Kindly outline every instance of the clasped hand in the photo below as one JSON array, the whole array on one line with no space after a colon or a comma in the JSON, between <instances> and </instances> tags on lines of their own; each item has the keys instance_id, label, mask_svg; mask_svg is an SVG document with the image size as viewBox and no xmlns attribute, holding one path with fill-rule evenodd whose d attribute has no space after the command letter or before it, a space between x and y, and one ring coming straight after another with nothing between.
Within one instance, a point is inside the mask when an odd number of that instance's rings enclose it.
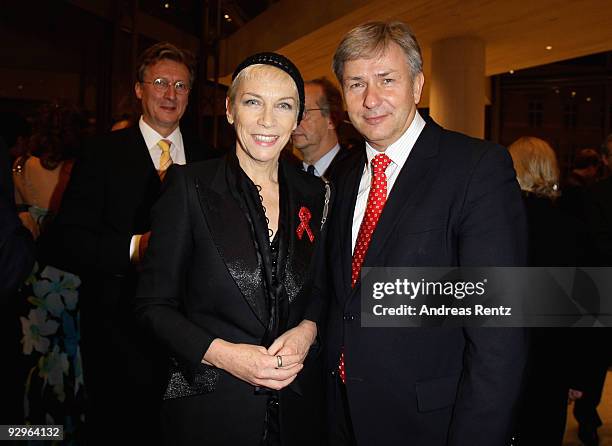
<instances>
[{"instance_id":1,"label":"clasped hand","mask_svg":"<svg viewBox=\"0 0 612 446\"><path fill-rule=\"evenodd\" d=\"M289 330L274 341L270 348L249 344L235 344L216 338L211 344L203 359L205 363L211 364L230 373L234 376L255 386L264 387L275 390L279 390L291 384L303 367L303 363L308 351L316 336L316 324L309 321L304 321L297 326ZM278 356L282 356L282 365L280 368Z\"/></svg>"}]
</instances>

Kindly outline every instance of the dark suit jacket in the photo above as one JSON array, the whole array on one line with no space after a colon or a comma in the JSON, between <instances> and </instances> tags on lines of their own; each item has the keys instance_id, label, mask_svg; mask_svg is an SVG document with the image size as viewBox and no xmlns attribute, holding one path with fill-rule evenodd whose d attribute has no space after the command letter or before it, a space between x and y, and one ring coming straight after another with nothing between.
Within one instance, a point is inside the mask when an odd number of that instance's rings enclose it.
<instances>
[{"instance_id":1,"label":"dark suit jacket","mask_svg":"<svg viewBox=\"0 0 612 446\"><path fill-rule=\"evenodd\" d=\"M595 240L598 257L597 262L599 265L612 266L612 176L593 185L586 197L586 215L589 228L592 233Z\"/></svg>"},{"instance_id":2,"label":"dark suit jacket","mask_svg":"<svg viewBox=\"0 0 612 446\"><path fill-rule=\"evenodd\" d=\"M135 234L147 232L150 228L150 211L159 195L161 184L143 137L137 125L130 128L105 134L91 140L85 149L82 157L76 161L56 222L55 228L65 241L63 257L64 263L78 273L94 271L112 275L129 275L134 272L128 255L131 237ZM199 142L191 136L183 134L183 140L187 163L205 159L207 153Z\"/></svg>"},{"instance_id":3,"label":"dark suit jacket","mask_svg":"<svg viewBox=\"0 0 612 446\"><path fill-rule=\"evenodd\" d=\"M347 149L341 146L339 151L333 159L324 173L323 176L329 180L333 183L337 180L337 175L341 170L342 166L353 153Z\"/></svg>"},{"instance_id":4,"label":"dark suit jacket","mask_svg":"<svg viewBox=\"0 0 612 446\"><path fill-rule=\"evenodd\" d=\"M127 129L102 135L90 141L81 157L76 160L69 184L64 194L61 207L47 242L48 262L81 275L82 281L80 293L82 343L84 368L92 411L88 416L88 422L100 419L104 411L115 410L118 429L122 422L140 423L153 406L151 400L159 400L165 373L161 366L157 367L151 358L157 354L160 364L164 358L136 328L132 308L138 274L129 257L131 235L145 233L151 229L150 211L160 192L161 183L138 125ZM207 155L202 146L194 139L183 133L183 141L187 163L202 159ZM135 413L124 421L122 410Z\"/></svg>"},{"instance_id":5,"label":"dark suit jacket","mask_svg":"<svg viewBox=\"0 0 612 446\"><path fill-rule=\"evenodd\" d=\"M154 209L152 234L139 287L136 306L140 320L186 369L197 369L211 342L217 337L233 343L261 344L268 321L268 312L262 284L261 262L266 261L255 247L249 220L236 197L235 180L238 170L235 154L224 158L174 169L167 177L164 192ZM288 329L305 319L321 322L323 302L320 290L314 289L311 274L315 264L315 245L319 238L324 199L324 183L285 161L281 161L279 169L280 208L278 266L280 293L289 299ZM219 369L213 368L211 380L216 380L213 392L166 401L164 405L165 429L169 430L169 444L260 444L268 396L255 394L252 386ZM318 349L311 349L304 368L292 386L280 392L281 431L285 445L317 445L322 441L323 378ZM304 232L300 240L296 232L300 223L299 212L303 206L312 214L309 225L315 238L312 243Z\"/></svg>"},{"instance_id":6,"label":"dark suit jacket","mask_svg":"<svg viewBox=\"0 0 612 446\"><path fill-rule=\"evenodd\" d=\"M356 438L359 445L406 444L413 446L465 445L474 446L507 446L512 432L513 412L519 393L526 355L524 331L519 329L453 328L361 328L360 283L351 290L351 229L357 191L366 158L365 153L338 178L336 207L328 231L330 268L333 272L327 340L329 372L335 375L341 346L344 346L347 376L346 389ZM524 265L526 258L526 231L524 211L510 156L499 146L445 130L429 119L394 185L373 235L363 266L453 266Z\"/></svg>"},{"instance_id":7,"label":"dark suit jacket","mask_svg":"<svg viewBox=\"0 0 612 446\"><path fill-rule=\"evenodd\" d=\"M16 290L31 271L34 263L34 244L30 233L22 224L15 209L14 192L8 150L2 138L0 138L0 306Z\"/></svg>"},{"instance_id":8,"label":"dark suit jacket","mask_svg":"<svg viewBox=\"0 0 612 446\"><path fill-rule=\"evenodd\" d=\"M2 194L0 194L0 304L6 303L6 300L11 298L13 294L31 272L35 259L34 243L30 233L22 224L14 208Z\"/></svg>"},{"instance_id":9,"label":"dark suit jacket","mask_svg":"<svg viewBox=\"0 0 612 446\"><path fill-rule=\"evenodd\" d=\"M612 266L612 176L593 185L586 196L585 210L588 228L593 238L594 250L593 256L594 260L592 264L608 267ZM612 337L611 328L603 329L594 330L581 340L584 346L590 344L590 350L598 352L594 360L608 364L612 364L612 353L609 347ZM587 372L583 380L590 380ZM598 370L596 365L592 370Z\"/></svg>"}]
</instances>

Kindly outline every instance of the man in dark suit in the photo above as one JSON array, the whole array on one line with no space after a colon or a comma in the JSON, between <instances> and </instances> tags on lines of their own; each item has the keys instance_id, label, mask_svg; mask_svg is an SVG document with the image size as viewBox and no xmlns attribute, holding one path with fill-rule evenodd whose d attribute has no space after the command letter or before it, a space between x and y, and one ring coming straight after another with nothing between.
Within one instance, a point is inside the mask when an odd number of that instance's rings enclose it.
<instances>
[{"instance_id":1,"label":"man in dark suit","mask_svg":"<svg viewBox=\"0 0 612 446\"><path fill-rule=\"evenodd\" d=\"M510 444L513 428L514 408L518 400L526 356L525 335L523 329L467 328L361 328L360 267L497 266L524 265L526 253L526 227L523 207L510 156L499 146L446 130L419 115L417 108L424 82L420 49L408 26L400 22L377 22L360 25L345 36L335 53L333 67L340 82L351 122L367 141L366 150L338 175L336 204L329 228L329 270L336 272L330 280L330 306L326 339L330 379L329 410L331 444L438 446L446 445L503 446Z\"/></svg>"},{"instance_id":2,"label":"man in dark suit","mask_svg":"<svg viewBox=\"0 0 612 446\"><path fill-rule=\"evenodd\" d=\"M344 113L341 93L327 78L324 77L305 82L305 106L303 118L300 124L293 133L293 144L303 155L303 169L319 177L323 176L333 182L340 166L349 155L348 151L339 145L337 130L342 121Z\"/></svg>"},{"instance_id":3,"label":"man in dark suit","mask_svg":"<svg viewBox=\"0 0 612 446\"><path fill-rule=\"evenodd\" d=\"M591 446L599 444L597 429L603 424L596 408L600 403L608 369L612 361L610 345L612 340L611 328L591 328L582 330L574 336L581 347L590 346L583 355L576 371L577 376L576 380L582 395L575 403L573 413L579 424L578 436L585 446ZM584 195L585 222L593 238L594 246L593 263L598 266L607 267L612 266L612 175L594 184ZM612 138L608 138L604 144L612 142Z\"/></svg>"},{"instance_id":4,"label":"man in dark suit","mask_svg":"<svg viewBox=\"0 0 612 446\"><path fill-rule=\"evenodd\" d=\"M83 360L88 399L87 412L87 444L105 443L121 435L123 442L135 444L155 444L159 439L157 434L160 399L166 377L165 357L136 326L132 311L139 264L146 248L150 232L150 211L158 196L165 171L172 164L183 164L203 158L203 149L196 140L181 132L179 122L187 106L190 88L194 79L194 61L188 53L168 43L160 43L149 48L142 55L134 90L142 105L142 116L136 126L107 134L92 141L77 161L54 228L54 236L61 244L62 255L56 262L81 275L82 285L80 294Z\"/></svg>"},{"instance_id":5,"label":"man in dark suit","mask_svg":"<svg viewBox=\"0 0 612 446\"><path fill-rule=\"evenodd\" d=\"M598 264L602 266L612 266L612 177L609 177L595 184L591 189L586 201L586 215L588 224L596 244Z\"/></svg>"}]
</instances>

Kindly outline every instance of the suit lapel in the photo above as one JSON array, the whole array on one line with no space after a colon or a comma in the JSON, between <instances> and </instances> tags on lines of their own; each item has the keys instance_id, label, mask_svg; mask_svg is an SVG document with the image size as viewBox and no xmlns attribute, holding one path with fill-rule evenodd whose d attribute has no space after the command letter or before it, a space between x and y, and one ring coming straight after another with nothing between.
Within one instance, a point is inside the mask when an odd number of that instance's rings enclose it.
<instances>
[{"instance_id":1,"label":"suit lapel","mask_svg":"<svg viewBox=\"0 0 612 446\"><path fill-rule=\"evenodd\" d=\"M349 169L342 185L345 192L338 195L351 198L343 202L335 201L340 207L338 215L338 230L340 237L340 255L341 285L345 298L349 296L351 292L352 260L352 231L353 219L359 185L361 180L362 174L367 158L365 152L365 148L360 155L354 158L353 166Z\"/></svg>"},{"instance_id":2,"label":"suit lapel","mask_svg":"<svg viewBox=\"0 0 612 446\"><path fill-rule=\"evenodd\" d=\"M126 129L126 135L130 149L126 151L124 163L134 169L138 169L135 173L135 177L139 178L148 177L155 173L159 184L159 179L146 143L138 126L134 126L129 129Z\"/></svg>"},{"instance_id":3,"label":"suit lapel","mask_svg":"<svg viewBox=\"0 0 612 446\"><path fill-rule=\"evenodd\" d=\"M134 225L129 229L135 233L142 233L150 230L150 209L159 196L161 183L142 134L137 126L125 130L123 142L124 146L124 157L121 164L114 168L111 180L117 183L126 185L120 199L130 208L129 212L134 216Z\"/></svg>"},{"instance_id":4,"label":"suit lapel","mask_svg":"<svg viewBox=\"0 0 612 446\"><path fill-rule=\"evenodd\" d=\"M202 179L198 184L198 195L204 216L219 254L226 266L228 271L250 307L263 326L267 326L268 317L264 297L262 293L262 278L257 255L252 239L250 226L241 208L232 195L228 186L228 181L234 180L228 178L228 170L227 160L222 160L209 187L205 187L206 179Z\"/></svg>"},{"instance_id":5,"label":"suit lapel","mask_svg":"<svg viewBox=\"0 0 612 446\"><path fill-rule=\"evenodd\" d=\"M328 179L335 179L335 173L339 166L345 158L347 158L349 154L348 150L340 146L340 150L338 152L334 157L326 170L323 175Z\"/></svg>"}]
</instances>

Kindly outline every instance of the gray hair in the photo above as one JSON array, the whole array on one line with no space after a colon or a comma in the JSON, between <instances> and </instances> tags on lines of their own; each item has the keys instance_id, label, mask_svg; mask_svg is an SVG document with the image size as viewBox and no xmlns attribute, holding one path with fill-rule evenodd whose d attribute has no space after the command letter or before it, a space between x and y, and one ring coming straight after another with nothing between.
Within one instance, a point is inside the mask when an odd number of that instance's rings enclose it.
<instances>
[{"instance_id":1,"label":"gray hair","mask_svg":"<svg viewBox=\"0 0 612 446\"><path fill-rule=\"evenodd\" d=\"M365 58L371 58L381 54L388 48L391 42L396 43L405 53L412 77L423 71L421 50L415 37L408 25L400 21L376 22L365 23L354 28L346 34L340 43L333 57L332 69L341 85L345 62Z\"/></svg>"}]
</instances>

